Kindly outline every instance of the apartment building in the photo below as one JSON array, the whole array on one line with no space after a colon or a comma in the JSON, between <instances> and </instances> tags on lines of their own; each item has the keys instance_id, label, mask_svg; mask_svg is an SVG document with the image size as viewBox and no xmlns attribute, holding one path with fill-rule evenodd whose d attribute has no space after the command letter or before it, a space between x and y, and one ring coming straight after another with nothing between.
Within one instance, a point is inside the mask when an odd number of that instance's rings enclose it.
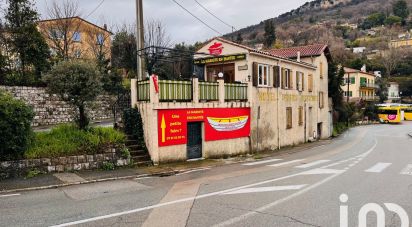
<instances>
[{"instance_id":1,"label":"apartment building","mask_svg":"<svg viewBox=\"0 0 412 227\"><path fill-rule=\"evenodd\" d=\"M157 76L151 76L149 80L141 81L132 80L132 105L140 110L144 126L146 145L154 163L158 163L191 159L223 157L261 151L273 150L313 140L331 137L332 121L330 103L328 97L328 61L331 57L327 45L320 45L301 47L291 50L285 50L283 54L270 51L261 51L220 38L215 38L199 49L195 57L196 75L189 81L158 80Z\"/></svg>"},{"instance_id":2,"label":"apartment building","mask_svg":"<svg viewBox=\"0 0 412 227\"><path fill-rule=\"evenodd\" d=\"M111 32L107 30L106 24L101 27L86 20L79 17L69 17L71 18L51 19L38 21L37 26L39 30L43 35L50 48L52 55L64 55L62 57L72 58L91 59L101 58L110 59L111 38L112 34Z\"/></svg>"}]
</instances>

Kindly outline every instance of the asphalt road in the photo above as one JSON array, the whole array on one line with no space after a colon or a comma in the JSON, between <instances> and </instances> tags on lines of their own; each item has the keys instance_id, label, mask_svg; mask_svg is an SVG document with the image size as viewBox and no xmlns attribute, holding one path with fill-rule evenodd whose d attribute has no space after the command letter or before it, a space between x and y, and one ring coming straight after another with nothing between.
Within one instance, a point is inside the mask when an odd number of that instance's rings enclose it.
<instances>
[{"instance_id":1,"label":"asphalt road","mask_svg":"<svg viewBox=\"0 0 412 227\"><path fill-rule=\"evenodd\" d=\"M48 190L27 192L13 195L0 195L0 226L158 226L340 226L340 221L347 217L348 226L359 226L359 217L366 216L367 226L377 226L377 214L359 215L367 203L375 203L375 207L385 219L387 226L402 226L400 216L390 210L394 207L383 205L392 203L406 211L406 216L412 217L412 138L408 136L412 129L412 122L406 122L400 125L378 125L359 127L350 130L342 136L328 144L291 154L284 154L267 159L246 163L242 163L195 171L177 176L118 181L75 186ZM404 222L404 226L411 226Z\"/></svg>"}]
</instances>

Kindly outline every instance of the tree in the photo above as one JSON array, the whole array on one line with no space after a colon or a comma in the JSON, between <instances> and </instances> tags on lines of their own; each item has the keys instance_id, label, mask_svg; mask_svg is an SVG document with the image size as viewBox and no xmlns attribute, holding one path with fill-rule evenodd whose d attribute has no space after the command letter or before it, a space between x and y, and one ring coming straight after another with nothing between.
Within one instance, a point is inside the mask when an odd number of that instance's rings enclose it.
<instances>
[{"instance_id":1,"label":"tree","mask_svg":"<svg viewBox=\"0 0 412 227\"><path fill-rule=\"evenodd\" d=\"M102 90L102 84L101 82L102 78L101 73L94 63L77 60L71 60L69 61L63 61L55 65L44 78L44 80L48 85L47 89L50 94L56 94L63 100L77 108L76 121L77 124L80 129L86 129L89 123L89 120L86 111L86 104L95 100Z\"/></svg>"},{"instance_id":2,"label":"tree","mask_svg":"<svg viewBox=\"0 0 412 227\"><path fill-rule=\"evenodd\" d=\"M36 22L38 19L38 13L33 10L34 4L28 0L14 0L9 2L8 8L6 10L5 19L6 21L5 28L10 35L5 38L10 47L10 51L19 59L21 65L20 70L23 76L25 75L27 70L33 66L35 69L35 74L40 77L41 72L48 68L49 49L47 44L42 36L36 27Z\"/></svg>"},{"instance_id":3,"label":"tree","mask_svg":"<svg viewBox=\"0 0 412 227\"><path fill-rule=\"evenodd\" d=\"M0 160L4 160L18 158L22 158L24 152L28 146L32 136L31 123L34 116L34 113L31 107L27 106L23 101L15 99L8 94L0 90L0 136Z\"/></svg>"},{"instance_id":4,"label":"tree","mask_svg":"<svg viewBox=\"0 0 412 227\"><path fill-rule=\"evenodd\" d=\"M388 82L386 78L381 77L377 77L375 81L377 88L376 93L379 99L379 102L382 103L387 100L388 94L388 85L387 87Z\"/></svg>"},{"instance_id":5,"label":"tree","mask_svg":"<svg viewBox=\"0 0 412 227\"><path fill-rule=\"evenodd\" d=\"M137 68L137 54L136 37L134 33L127 29L127 26L123 26L120 31L116 33L113 39L111 50L111 58L113 67L125 70L125 75L128 75L130 71L135 71Z\"/></svg>"},{"instance_id":6,"label":"tree","mask_svg":"<svg viewBox=\"0 0 412 227\"><path fill-rule=\"evenodd\" d=\"M267 20L266 22L265 20L265 24L264 31L265 31L264 36L264 43L267 48L271 48L273 44L276 40L276 32L273 20Z\"/></svg>"},{"instance_id":7,"label":"tree","mask_svg":"<svg viewBox=\"0 0 412 227\"><path fill-rule=\"evenodd\" d=\"M393 6L393 14L398 17L402 19L403 23L408 17L410 12L406 1L402 0L397 0L399 1L394 2L392 8Z\"/></svg>"},{"instance_id":8,"label":"tree","mask_svg":"<svg viewBox=\"0 0 412 227\"><path fill-rule=\"evenodd\" d=\"M369 15L364 21L361 25L361 28L364 29L369 29L373 27L380 26L384 24L386 17L386 16L384 13L380 12L378 13L374 13Z\"/></svg>"},{"instance_id":9,"label":"tree","mask_svg":"<svg viewBox=\"0 0 412 227\"><path fill-rule=\"evenodd\" d=\"M243 33L239 32L238 31L236 41L238 44L242 44L243 40L242 34Z\"/></svg>"},{"instance_id":10,"label":"tree","mask_svg":"<svg viewBox=\"0 0 412 227\"><path fill-rule=\"evenodd\" d=\"M329 97L333 98L332 99L333 105L333 109L335 110L339 109L342 105L343 96L343 92L341 86L343 85L344 75L344 68L340 66L338 66L333 62L329 62L328 71L329 80L328 83Z\"/></svg>"},{"instance_id":11,"label":"tree","mask_svg":"<svg viewBox=\"0 0 412 227\"><path fill-rule=\"evenodd\" d=\"M72 57L71 55L75 53L75 39L73 39L74 36L79 29L82 22L74 17L80 16L78 4L76 1L66 0L62 0L60 5L55 0L50 8L48 8L48 15L52 20L47 23L43 23L39 24L39 28L49 35L48 38L50 42L50 46L53 50L58 59L62 60L66 60Z\"/></svg>"},{"instance_id":12,"label":"tree","mask_svg":"<svg viewBox=\"0 0 412 227\"><path fill-rule=\"evenodd\" d=\"M390 78L393 72L397 67L401 61L404 54L403 51L400 50L396 48L392 48L388 50L383 52L382 52L378 59L379 62L384 66L386 73L386 77L389 78Z\"/></svg>"},{"instance_id":13,"label":"tree","mask_svg":"<svg viewBox=\"0 0 412 227\"><path fill-rule=\"evenodd\" d=\"M149 75L153 73L155 68L160 66L157 65L161 63L161 59L167 51L165 49L171 47L171 40L166 30L164 25L161 21L157 20L148 20L145 27L144 32L144 42L145 50L137 54L143 53L147 71L148 71Z\"/></svg>"},{"instance_id":14,"label":"tree","mask_svg":"<svg viewBox=\"0 0 412 227\"><path fill-rule=\"evenodd\" d=\"M401 20L403 19L397 16L392 15L388 17L385 20L385 25L389 25L390 26L398 24L401 24L403 20Z\"/></svg>"}]
</instances>

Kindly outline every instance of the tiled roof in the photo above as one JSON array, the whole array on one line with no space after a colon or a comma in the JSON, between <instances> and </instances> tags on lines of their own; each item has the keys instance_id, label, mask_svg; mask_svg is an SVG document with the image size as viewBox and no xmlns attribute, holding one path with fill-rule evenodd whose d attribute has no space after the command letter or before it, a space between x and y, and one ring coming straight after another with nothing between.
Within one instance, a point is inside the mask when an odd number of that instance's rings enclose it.
<instances>
[{"instance_id":1,"label":"tiled roof","mask_svg":"<svg viewBox=\"0 0 412 227\"><path fill-rule=\"evenodd\" d=\"M300 56L303 57L319 56L323 53L328 49L328 46L324 44L315 44L311 45L294 47L279 49L271 49L266 51L274 55L280 56L286 58L297 58L297 53L300 52Z\"/></svg>"},{"instance_id":2,"label":"tiled roof","mask_svg":"<svg viewBox=\"0 0 412 227\"><path fill-rule=\"evenodd\" d=\"M344 68L345 73L358 73L367 74L373 76L375 76L375 74L367 72L363 72L363 71L351 68L345 67Z\"/></svg>"},{"instance_id":3,"label":"tiled roof","mask_svg":"<svg viewBox=\"0 0 412 227\"><path fill-rule=\"evenodd\" d=\"M45 22L61 20L70 20L77 19L84 22L97 28L107 32L111 34L114 34L111 31L107 30L108 29L97 25L82 18L78 16L73 16L75 17L60 18L40 20L36 22L38 23L42 23Z\"/></svg>"}]
</instances>

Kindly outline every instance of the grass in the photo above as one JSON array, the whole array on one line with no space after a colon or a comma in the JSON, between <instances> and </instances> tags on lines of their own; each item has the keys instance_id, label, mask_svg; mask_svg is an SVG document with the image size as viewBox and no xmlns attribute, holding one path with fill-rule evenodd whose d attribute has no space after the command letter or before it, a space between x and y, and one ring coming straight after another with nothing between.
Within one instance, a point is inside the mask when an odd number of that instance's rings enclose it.
<instances>
[{"instance_id":1,"label":"grass","mask_svg":"<svg viewBox=\"0 0 412 227\"><path fill-rule=\"evenodd\" d=\"M111 128L92 128L86 131L80 130L72 125L61 125L48 132L44 132L36 133L34 140L29 149L25 153L25 157L30 159L39 158L48 158L66 156L85 154L91 154L102 153L106 147L124 144L126 137L124 134Z\"/></svg>"}]
</instances>

